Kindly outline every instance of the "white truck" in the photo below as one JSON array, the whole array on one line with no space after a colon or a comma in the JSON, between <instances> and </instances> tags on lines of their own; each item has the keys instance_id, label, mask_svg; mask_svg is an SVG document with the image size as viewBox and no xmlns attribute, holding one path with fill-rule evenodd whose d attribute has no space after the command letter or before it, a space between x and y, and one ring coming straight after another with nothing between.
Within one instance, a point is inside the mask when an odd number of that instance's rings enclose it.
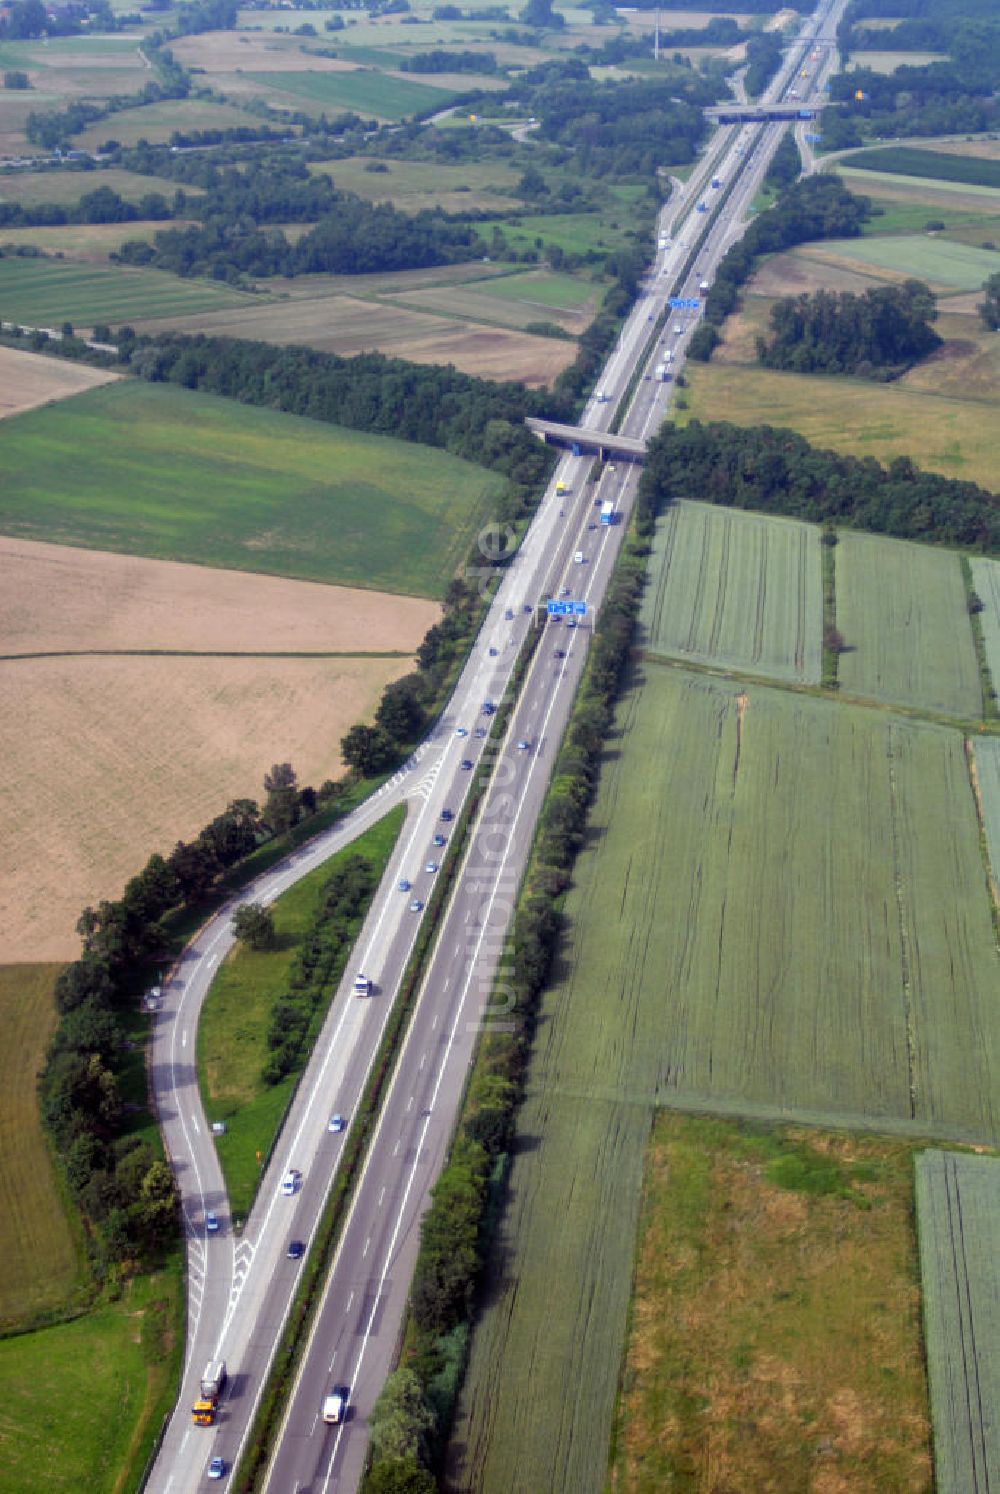
<instances>
[{"instance_id":1,"label":"white truck","mask_svg":"<svg viewBox=\"0 0 1000 1494\"><path fill-rule=\"evenodd\" d=\"M655 369L655 377L658 382L669 382L671 375L666 362L660 362Z\"/></svg>"},{"instance_id":2,"label":"white truck","mask_svg":"<svg viewBox=\"0 0 1000 1494\"><path fill-rule=\"evenodd\" d=\"M347 1391L342 1387L334 1387L324 1400L323 1407L323 1419L325 1423L335 1425L340 1423L344 1418L347 1402Z\"/></svg>"}]
</instances>

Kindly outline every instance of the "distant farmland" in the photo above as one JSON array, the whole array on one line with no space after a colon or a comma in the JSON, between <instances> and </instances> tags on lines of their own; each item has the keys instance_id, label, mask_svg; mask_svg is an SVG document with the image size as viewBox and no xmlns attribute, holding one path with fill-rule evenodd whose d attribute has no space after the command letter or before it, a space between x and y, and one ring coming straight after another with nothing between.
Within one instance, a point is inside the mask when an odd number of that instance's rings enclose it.
<instances>
[{"instance_id":1,"label":"distant farmland","mask_svg":"<svg viewBox=\"0 0 1000 1494\"><path fill-rule=\"evenodd\" d=\"M940 1494L984 1494L1000 1485L1000 1295L1000 1256L996 1247L1000 1228L1000 1159L928 1150L917 1161L917 1215L937 1481Z\"/></svg>"},{"instance_id":2,"label":"distant farmland","mask_svg":"<svg viewBox=\"0 0 1000 1494\"><path fill-rule=\"evenodd\" d=\"M845 530L836 549L837 622L848 649L839 659L839 677L843 690L881 701L966 717L978 717L982 711L982 694L958 555L954 553Z\"/></svg>"},{"instance_id":3,"label":"distant farmland","mask_svg":"<svg viewBox=\"0 0 1000 1494\"><path fill-rule=\"evenodd\" d=\"M440 596L463 559L490 500L504 479L444 452L163 385L126 380L5 421L0 432L4 484L0 507L0 531L18 537L418 595Z\"/></svg>"},{"instance_id":4,"label":"distant farmland","mask_svg":"<svg viewBox=\"0 0 1000 1494\"><path fill-rule=\"evenodd\" d=\"M4 319L32 326L58 327L66 319L79 328L88 329L98 322L127 323L145 317L177 315L256 303L251 295L203 280L185 280L164 271L78 264L52 259L12 258L0 259L0 307Z\"/></svg>"},{"instance_id":5,"label":"distant farmland","mask_svg":"<svg viewBox=\"0 0 1000 1494\"><path fill-rule=\"evenodd\" d=\"M643 644L650 650L700 663L726 666L778 679L815 683L820 681L823 619L819 531L815 526L683 501L674 505L658 525L641 622Z\"/></svg>"},{"instance_id":6,"label":"distant farmland","mask_svg":"<svg viewBox=\"0 0 1000 1494\"><path fill-rule=\"evenodd\" d=\"M499 1494L517 1488L596 1494L602 1489L624 1331L643 1154L654 1105L996 1139L1000 1125L1000 1015L996 1001L996 955L973 804L960 733L797 693L734 686L650 664L619 707L615 753L605 765L588 848L577 859L557 979L544 997L495 1260L493 1289L475 1336L448 1468L452 1486Z\"/></svg>"},{"instance_id":7,"label":"distant farmland","mask_svg":"<svg viewBox=\"0 0 1000 1494\"><path fill-rule=\"evenodd\" d=\"M977 737L974 743L974 755L980 793L981 808L993 879L994 895L1000 897L1000 737Z\"/></svg>"}]
</instances>

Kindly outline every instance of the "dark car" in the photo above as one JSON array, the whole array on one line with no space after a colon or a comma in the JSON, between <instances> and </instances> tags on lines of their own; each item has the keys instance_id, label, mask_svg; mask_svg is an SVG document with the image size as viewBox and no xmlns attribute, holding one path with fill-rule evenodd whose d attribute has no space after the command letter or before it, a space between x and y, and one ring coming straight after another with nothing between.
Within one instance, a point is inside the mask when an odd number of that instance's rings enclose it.
<instances>
[{"instance_id":1,"label":"dark car","mask_svg":"<svg viewBox=\"0 0 1000 1494\"><path fill-rule=\"evenodd\" d=\"M554 651L554 656L558 659L563 659L565 656L565 652L560 648L556 648Z\"/></svg>"},{"instance_id":2,"label":"dark car","mask_svg":"<svg viewBox=\"0 0 1000 1494\"><path fill-rule=\"evenodd\" d=\"M440 817L442 821L451 822L454 818L453 811L448 808L442 810Z\"/></svg>"},{"instance_id":3,"label":"dark car","mask_svg":"<svg viewBox=\"0 0 1000 1494\"><path fill-rule=\"evenodd\" d=\"M289 1242L286 1253L287 1258L293 1260L298 1260L302 1258L305 1252L305 1247L304 1242L297 1240L293 1240Z\"/></svg>"},{"instance_id":4,"label":"dark car","mask_svg":"<svg viewBox=\"0 0 1000 1494\"><path fill-rule=\"evenodd\" d=\"M438 833L433 836L433 843L435 847L443 847L446 843L446 838L442 834Z\"/></svg>"},{"instance_id":5,"label":"dark car","mask_svg":"<svg viewBox=\"0 0 1000 1494\"><path fill-rule=\"evenodd\" d=\"M466 758L462 760L460 766L463 771L470 771L473 766L472 760Z\"/></svg>"}]
</instances>

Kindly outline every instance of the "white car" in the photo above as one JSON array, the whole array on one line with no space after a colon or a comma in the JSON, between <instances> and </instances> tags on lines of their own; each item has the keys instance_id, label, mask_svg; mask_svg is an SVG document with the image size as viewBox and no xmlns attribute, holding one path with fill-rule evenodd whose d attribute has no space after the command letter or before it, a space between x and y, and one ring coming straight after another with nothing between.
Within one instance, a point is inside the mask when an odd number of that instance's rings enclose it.
<instances>
[{"instance_id":1,"label":"white car","mask_svg":"<svg viewBox=\"0 0 1000 1494\"><path fill-rule=\"evenodd\" d=\"M281 1183L281 1192L283 1195L290 1196L294 1195L297 1191L301 1175L299 1171L293 1168L287 1171Z\"/></svg>"},{"instance_id":2,"label":"white car","mask_svg":"<svg viewBox=\"0 0 1000 1494\"><path fill-rule=\"evenodd\" d=\"M338 1134L344 1131L345 1127L345 1121L343 1116L338 1113L334 1113L331 1117L328 1123L328 1132Z\"/></svg>"}]
</instances>

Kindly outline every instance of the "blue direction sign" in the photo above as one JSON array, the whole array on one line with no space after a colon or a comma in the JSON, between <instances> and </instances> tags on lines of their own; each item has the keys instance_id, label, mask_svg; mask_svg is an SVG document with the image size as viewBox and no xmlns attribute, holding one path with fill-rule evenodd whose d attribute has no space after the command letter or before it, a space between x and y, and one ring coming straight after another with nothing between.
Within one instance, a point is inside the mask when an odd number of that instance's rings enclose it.
<instances>
[{"instance_id":1,"label":"blue direction sign","mask_svg":"<svg viewBox=\"0 0 1000 1494\"><path fill-rule=\"evenodd\" d=\"M807 142L815 144L821 142L822 136L817 133L805 133L804 138Z\"/></svg>"},{"instance_id":2,"label":"blue direction sign","mask_svg":"<svg viewBox=\"0 0 1000 1494\"><path fill-rule=\"evenodd\" d=\"M587 616L587 603L580 601L570 601L548 600L547 605L547 615L552 616Z\"/></svg>"},{"instance_id":3,"label":"blue direction sign","mask_svg":"<svg viewBox=\"0 0 1000 1494\"><path fill-rule=\"evenodd\" d=\"M578 616L586 616L587 612L587 603L580 601L573 603L574 614Z\"/></svg>"},{"instance_id":4,"label":"blue direction sign","mask_svg":"<svg viewBox=\"0 0 1000 1494\"><path fill-rule=\"evenodd\" d=\"M675 309L697 309L700 305L700 300L696 298L669 297L669 305Z\"/></svg>"}]
</instances>

